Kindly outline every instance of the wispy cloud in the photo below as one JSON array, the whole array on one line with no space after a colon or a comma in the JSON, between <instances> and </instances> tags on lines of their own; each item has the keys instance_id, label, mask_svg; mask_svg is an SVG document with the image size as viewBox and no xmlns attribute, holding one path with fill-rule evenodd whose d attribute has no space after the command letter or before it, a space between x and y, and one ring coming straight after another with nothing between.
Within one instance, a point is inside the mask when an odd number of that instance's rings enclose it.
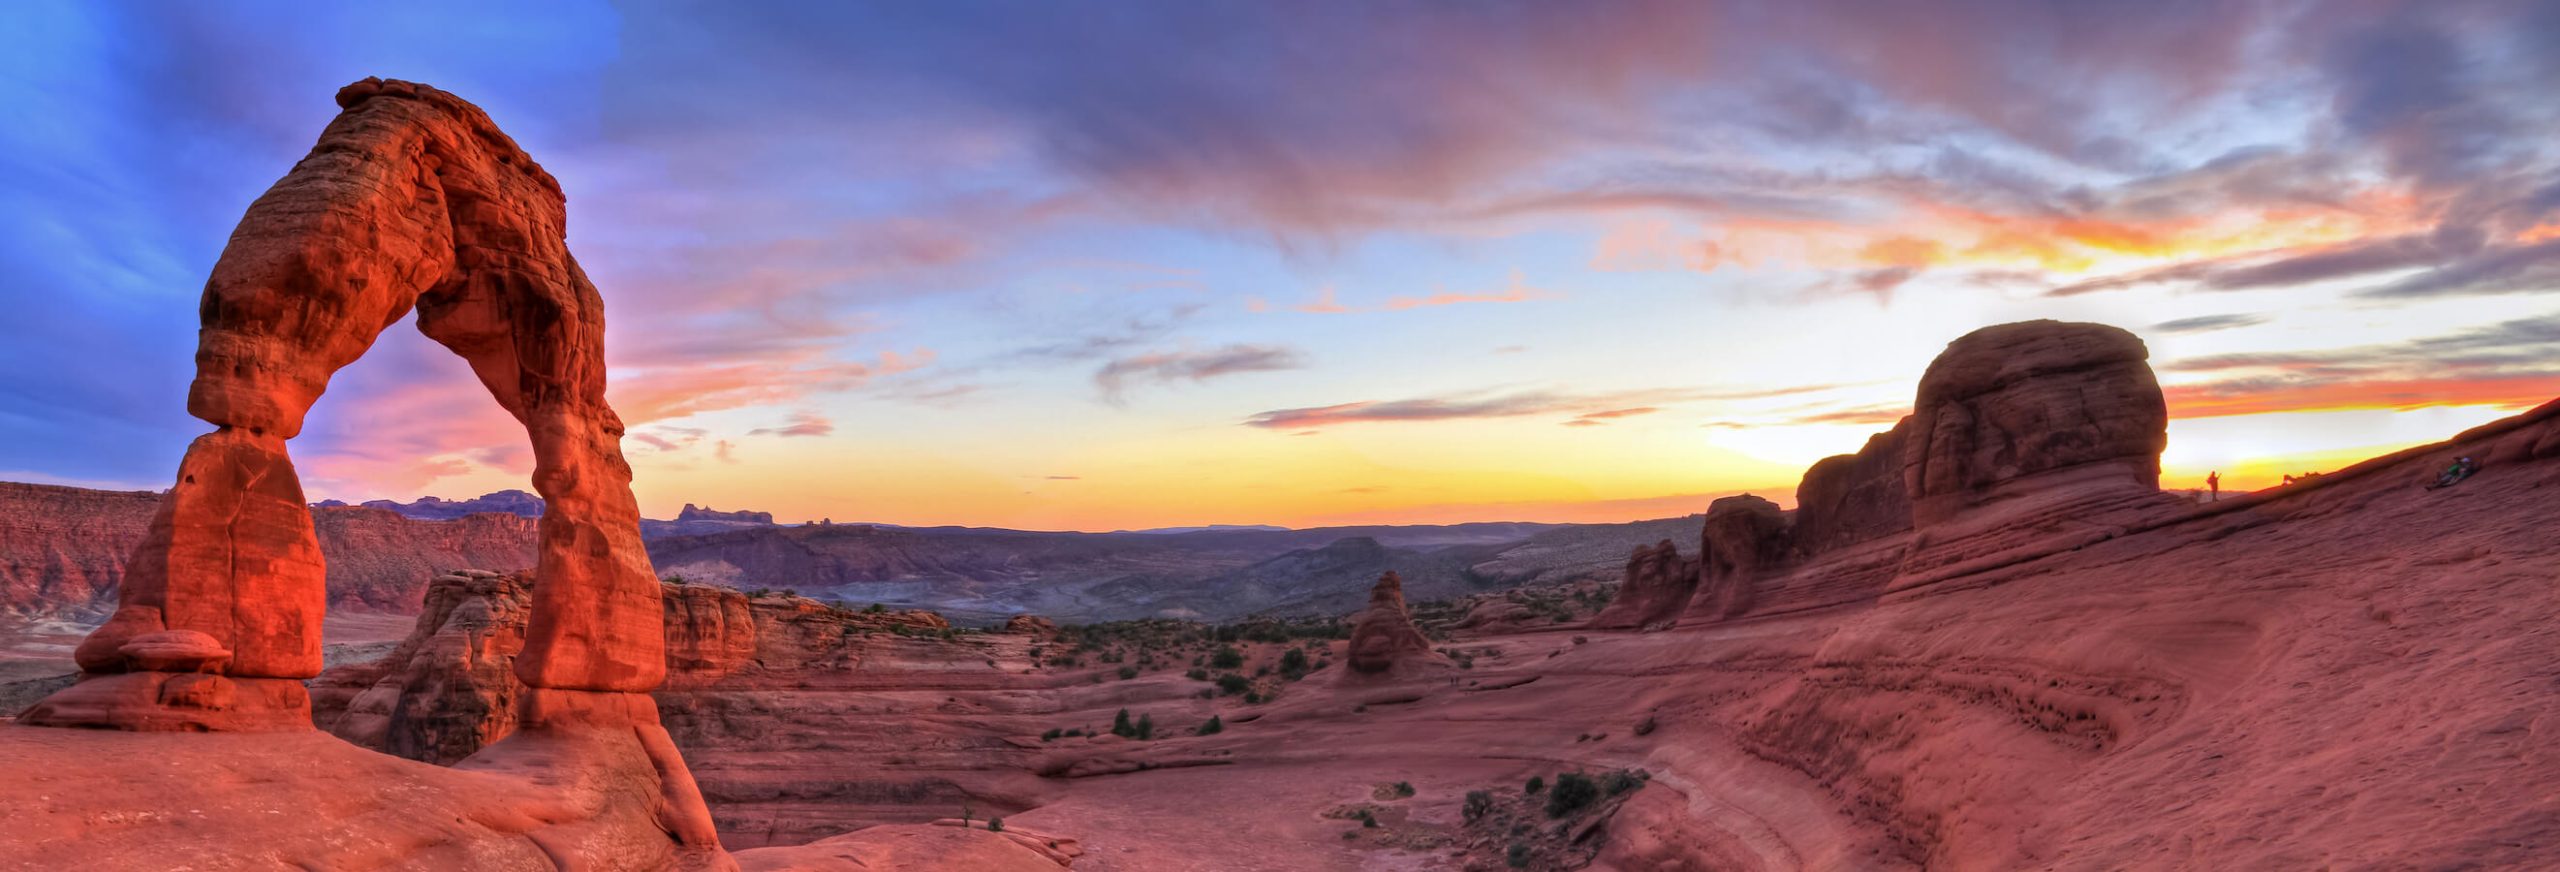
<instances>
[{"instance_id":1,"label":"wispy cloud","mask_svg":"<svg viewBox=\"0 0 2560 872\"><path fill-rule=\"evenodd\" d=\"M802 411L793 413L788 424L778 427L756 428L749 431L749 435L768 435L784 437L822 437L832 434L835 428L832 421L815 412Z\"/></svg>"},{"instance_id":2,"label":"wispy cloud","mask_svg":"<svg viewBox=\"0 0 2560 872\"><path fill-rule=\"evenodd\" d=\"M1328 406L1271 410L1252 415L1243 422L1248 426L1270 429L1303 430L1354 423L1423 422L1502 418L1565 413L1588 423L1573 426L1591 426L1608 420L1661 411L1657 404L1712 398L1715 392L1691 390L1648 390L1592 393L1534 390L1344 403Z\"/></svg>"},{"instance_id":3,"label":"wispy cloud","mask_svg":"<svg viewBox=\"0 0 2560 872\"><path fill-rule=\"evenodd\" d=\"M1129 387L1138 382L1168 383L1185 381L1197 382L1244 373L1301 369L1306 365L1302 353L1283 346L1238 343L1211 348L1156 351L1109 360L1095 373L1094 380L1106 401L1116 403L1123 402Z\"/></svg>"},{"instance_id":4,"label":"wispy cloud","mask_svg":"<svg viewBox=\"0 0 2560 872\"><path fill-rule=\"evenodd\" d=\"M2175 334L2208 332L2256 325L2268 322L2267 316L2254 314L2224 314L2177 319L2155 324L2150 328L2153 332Z\"/></svg>"}]
</instances>

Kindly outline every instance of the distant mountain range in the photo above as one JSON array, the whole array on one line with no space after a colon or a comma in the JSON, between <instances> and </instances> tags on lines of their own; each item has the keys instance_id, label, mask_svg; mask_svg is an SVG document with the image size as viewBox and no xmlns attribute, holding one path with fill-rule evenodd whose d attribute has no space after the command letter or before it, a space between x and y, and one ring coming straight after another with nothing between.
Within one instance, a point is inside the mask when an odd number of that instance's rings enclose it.
<instances>
[{"instance_id":1,"label":"distant mountain range","mask_svg":"<svg viewBox=\"0 0 2560 872\"><path fill-rule=\"evenodd\" d=\"M779 526L764 512L722 511L688 505L676 520L643 520L643 536L660 575L745 588L791 589L812 597L933 609L962 622L989 622L1025 612L1080 622L1162 616L1224 620L1258 614L1328 614L1356 610L1379 573L1397 571L1414 600L1446 598L1528 584L1618 577L1632 548L1667 538L1694 548L1700 517L1601 525L1510 522L1296 529L1264 525L1218 525L1100 533L823 523ZM520 569L529 565L541 498L519 489L469 499L314 503L336 607L405 612L419 608L414 596L431 574L455 568ZM0 483L0 616L94 619L110 608L123 565L157 503L156 494Z\"/></svg>"}]
</instances>

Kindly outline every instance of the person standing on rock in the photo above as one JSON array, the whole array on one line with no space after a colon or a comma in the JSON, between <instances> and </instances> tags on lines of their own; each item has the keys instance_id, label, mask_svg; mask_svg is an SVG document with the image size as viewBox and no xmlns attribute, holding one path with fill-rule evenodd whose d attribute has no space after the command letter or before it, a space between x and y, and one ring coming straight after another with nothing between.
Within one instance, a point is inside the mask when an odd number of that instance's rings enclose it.
<instances>
[{"instance_id":1,"label":"person standing on rock","mask_svg":"<svg viewBox=\"0 0 2560 872\"><path fill-rule=\"evenodd\" d=\"M2208 486L2211 496L2211 501L2218 502L2219 494L2219 475L2218 470L2209 473L2207 481Z\"/></svg>"}]
</instances>

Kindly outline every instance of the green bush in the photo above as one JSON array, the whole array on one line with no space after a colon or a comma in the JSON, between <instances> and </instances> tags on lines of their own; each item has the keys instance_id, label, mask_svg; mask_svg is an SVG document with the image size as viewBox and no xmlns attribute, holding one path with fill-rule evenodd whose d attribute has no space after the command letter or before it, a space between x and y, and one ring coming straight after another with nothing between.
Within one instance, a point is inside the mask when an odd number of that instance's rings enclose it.
<instances>
[{"instance_id":1,"label":"green bush","mask_svg":"<svg viewBox=\"0 0 2560 872\"><path fill-rule=\"evenodd\" d=\"M1136 666L1123 666L1117 671L1121 680L1130 680L1136 678L1140 672Z\"/></svg>"},{"instance_id":2,"label":"green bush","mask_svg":"<svg viewBox=\"0 0 2560 872\"><path fill-rule=\"evenodd\" d=\"M1525 843L1514 842L1509 846L1506 857L1506 862L1511 868L1520 869L1527 868L1530 862L1528 847Z\"/></svg>"},{"instance_id":3,"label":"green bush","mask_svg":"<svg viewBox=\"0 0 2560 872\"><path fill-rule=\"evenodd\" d=\"M1053 741L1059 738L1063 735L1063 731L1058 728L1052 728L1041 734L1041 740L1045 742Z\"/></svg>"},{"instance_id":4,"label":"green bush","mask_svg":"<svg viewBox=\"0 0 2560 872\"><path fill-rule=\"evenodd\" d=\"M1479 820L1492 812L1493 796L1489 790L1474 790L1466 794L1462 808L1462 814L1465 821L1471 823Z\"/></svg>"},{"instance_id":5,"label":"green bush","mask_svg":"<svg viewBox=\"0 0 2560 872\"><path fill-rule=\"evenodd\" d=\"M1196 681L1210 681L1210 674L1205 669L1195 668L1190 670L1185 674L1188 679Z\"/></svg>"},{"instance_id":6,"label":"green bush","mask_svg":"<svg viewBox=\"0 0 2560 872\"><path fill-rule=\"evenodd\" d=\"M1114 735L1127 737L1135 735L1135 728L1131 720L1129 711L1125 707L1117 712L1110 732Z\"/></svg>"},{"instance_id":7,"label":"green bush","mask_svg":"<svg viewBox=\"0 0 2560 872\"><path fill-rule=\"evenodd\" d=\"M1543 791L1545 784L1543 778L1538 776L1532 776L1526 783L1524 787L1524 793L1533 795Z\"/></svg>"},{"instance_id":8,"label":"green bush","mask_svg":"<svg viewBox=\"0 0 2560 872\"><path fill-rule=\"evenodd\" d=\"M1309 670L1309 659L1304 649L1292 648L1285 652L1280 662L1280 671L1284 674L1294 678Z\"/></svg>"},{"instance_id":9,"label":"green bush","mask_svg":"<svg viewBox=\"0 0 2560 872\"><path fill-rule=\"evenodd\" d=\"M1216 680L1219 691L1224 694L1233 695L1249 691L1252 686L1251 680L1241 675L1233 673L1228 673L1219 676Z\"/></svg>"},{"instance_id":10,"label":"green bush","mask_svg":"<svg viewBox=\"0 0 2560 872\"><path fill-rule=\"evenodd\" d=\"M1195 730L1195 735L1214 735L1223 731L1223 724L1220 716L1214 715Z\"/></svg>"},{"instance_id":11,"label":"green bush","mask_svg":"<svg viewBox=\"0 0 2560 872\"><path fill-rule=\"evenodd\" d=\"M987 823L987 829L991 832L1002 833L1004 828L1002 818L998 816L990 816Z\"/></svg>"},{"instance_id":12,"label":"green bush","mask_svg":"<svg viewBox=\"0 0 2560 872\"><path fill-rule=\"evenodd\" d=\"M1142 715L1136 725L1134 731L1134 737L1141 740L1151 739L1154 731L1151 715Z\"/></svg>"},{"instance_id":13,"label":"green bush","mask_svg":"<svg viewBox=\"0 0 2560 872\"><path fill-rule=\"evenodd\" d=\"M1416 794L1416 790L1408 781L1398 781L1393 786L1393 792L1399 797L1411 797Z\"/></svg>"},{"instance_id":14,"label":"green bush","mask_svg":"<svg viewBox=\"0 0 2560 872\"><path fill-rule=\"evenodd\" d=\"M1546 805L1546 812L1552 818L1561 818L1582 810L1601 797L1601 786L1588 776L1578 772L1559 773Z\"/></svg>"},{"instance_id":15,"label":"green bush","mask_svg":"<svg viewBox=\"0 0 2560 872\"><path fill-rule=\"evenodd\" d=\"M1240 651L1232 647L1221 647L1212 657L1209 665L1214 668L1221 669L1240 669L1244 664L1244 656Z\"/></svg>"}]
</instances>

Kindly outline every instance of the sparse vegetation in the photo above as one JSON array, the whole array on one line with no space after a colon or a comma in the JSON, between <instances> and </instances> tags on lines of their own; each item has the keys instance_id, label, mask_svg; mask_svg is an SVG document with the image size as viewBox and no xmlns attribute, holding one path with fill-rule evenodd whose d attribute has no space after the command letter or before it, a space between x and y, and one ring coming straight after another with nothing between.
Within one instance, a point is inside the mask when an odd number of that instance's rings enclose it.
<instances>
[{"instance_id":1,"label":"sparse vegetation","mask_svg":"<svg viewBox=\"0 0 2560 872\"><path fill-rule=\"evenodd\" d=\"M1534 795L1540 793L1546 785L1542 776L1532 776L1526 783L1524 787L1524 793Z\"/></svg>"},{"instance_id":2,"label":"sparse vegetation","mask_svg":"<svg viewBox=\"0 0 2560 872\"><path fill-rule=\"evenodd\" d=\"M987 823L987 827L990 832L995 832L1000 833L1004 831L1003 819L999 816L989 816Z\"/></svg>"},{"instance_id":3,"label":"sparse vegetation","mask_svg":"<svg viewBox=\"0 0 2560 872\"><path fill-rule=\"evenodd\" d=\"M1224 728L1221 718L1217 715L1213 715L1195 730L1195 735L1213 735L1222 732Z\"/></svg>"}]
</instances>

